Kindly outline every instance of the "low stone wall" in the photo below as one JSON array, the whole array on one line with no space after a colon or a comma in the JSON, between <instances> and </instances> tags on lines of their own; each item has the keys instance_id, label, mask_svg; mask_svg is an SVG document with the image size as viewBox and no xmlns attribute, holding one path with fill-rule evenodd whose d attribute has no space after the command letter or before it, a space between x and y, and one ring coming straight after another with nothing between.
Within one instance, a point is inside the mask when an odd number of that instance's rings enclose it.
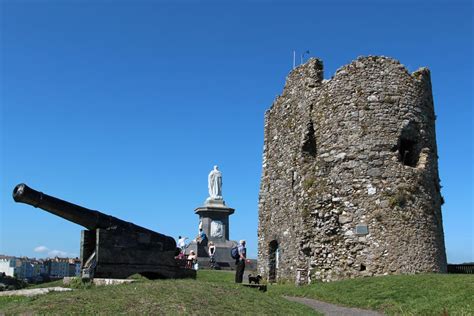
<instances>
[{"instance_id":1,"label":"low stone wall","mask_svg":"<svg viewBox=\"0 0 474 316\"><path fill-rule=\"evenodd\" d=\"M135 280L133 279L115 279L99 278L95 278L91 280L92 284L97 285L95 286L114 285L125 284L135 282ZM63 280L63 284L68 285L70 285L73 280L79 278L77 277L65 277Z\"/></svg>"}]
</instances>

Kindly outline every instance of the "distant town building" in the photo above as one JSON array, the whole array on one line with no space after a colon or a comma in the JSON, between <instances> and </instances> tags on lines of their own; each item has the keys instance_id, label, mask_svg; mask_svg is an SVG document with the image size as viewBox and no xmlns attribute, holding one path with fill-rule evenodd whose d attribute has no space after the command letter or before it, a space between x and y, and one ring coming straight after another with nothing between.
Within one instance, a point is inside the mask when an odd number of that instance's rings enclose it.
<instances>
[{"instance_id":1,"label":"distant town building","mask_svg":"<svg viewBox=\"0 0 474 316\"><path fill-rule=\"evenodd\" d=\"M30 259L26 257L18 258L17 257L1 256L0 259L0 273L2 272L9 276L24 280L24 279L33 280L40 275L41 266L36 259Z\"/></svg>"},{"instance_id":2,"label":"distant town building","mask_svg":"<svg viewBox=\"0 0 474 316\"><path fill-rule=\"evenodd\" d=\"M46 263L48 273L51 278L61 278L69 276L69 259L67 258L63 258L55 257L55 258L47 260Z\"/></svg>"},{"instance_id":3,"label":"distant town building","mask_svg":"<svg viewBox=\"0 0 474 316\"><path fill-rule=\"evenodd\" d=\"M13 257L2 256L0 259L0 273L4 273L8 276L15 277L18 272L17 261L17 259Z\"/></svg>"},{"instance_id":4,"label":"distant town building","mask_svg":"<svg viewBox=\"0 0 474 316\"><path fill-rule=\"evenodd\" d=\"M17 278L22 279L32 279L33 277L34 268L32 263L29 258L25 257L23 257L19 259L20 264Z\"/></svg>"},{"instance_id":5,"label":"distant town building","mask_svg":"<svg viewBox=\"0 0 474 316\"><path fill-rule=\"evenodd\" d=\"M44 259L39 259L23 257L19 258L17 257L0 255L0 273L5 273L5 275L32 282L42 281L44 277L55 278L61 278L71 276L79 276L81 263L78 258L57 258L59 257Z\"/></svg>"},{"instance_id":6,"label":"distant town building","mask_svg":"<svg viewBox=\"0 0 474 316\"><path fill-rule=\"evenodd\" d=\"M81 263L80 259L76 258L70 258L69 261L69 276L79 276L81 271Z\"/></svg>"}]
</instances>

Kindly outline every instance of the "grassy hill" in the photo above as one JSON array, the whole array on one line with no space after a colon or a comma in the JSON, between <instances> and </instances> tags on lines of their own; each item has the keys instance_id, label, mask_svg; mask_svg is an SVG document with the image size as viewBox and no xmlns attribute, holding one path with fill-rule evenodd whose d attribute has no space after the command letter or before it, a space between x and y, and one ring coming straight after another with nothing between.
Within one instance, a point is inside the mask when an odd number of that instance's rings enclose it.
<instances>
[{"instance_id":1,"label":"grassy hill","mask_svg":"<svg viewBox=\"0 0 474 316\"><path fill-rule=\"evenodd\" d=\"M234 273L215 271L199 271L197 280L151 280L141 279L134 283L114 286L100 286L76 290L71 292L53 293L32 298L20 297L0 297L0 314L29 314L33 313L78 314L167 314L228 315L245 314L272 315L277 314L284 315L316 315L311 309L296 303L290 302L282 298L277 298L254 289L246 288L233 283ZM53 286L57 286L58 282L54 282Z\"/></svg>"},{"instance_id":2,"label":"grassy hill","mask_svg":"<svg viewBox=\"0 0 474 316\"><path fill-rule=\"evenodd\" d=\"M34 298L18 297L0 297L0 314L37 313L47 313L114 314L118 313L149 314L187 314L210 315L237 314L268 315L311 315L316 313L307 307L285 300L282 295L309 297L348 306L354 306L382 311L388 314L403 315L440 315L444 314L455 315L474 315L474 275L431 275L393 276L365 278L329 283L317 283L309 286L297 287L291 284L269 285L267 293L233 284L233 273L217 271L199 271L197 280L160 280L150 281L142 278L136 283L114 286L82 288L72 292L52 293Z\"/></svg>"},{"instance_id":3,"label":"grassy hill","mask_svg":"<svg viewBox=\"0 0 474 316\"><path fill-rule=\"evenodd\" d=\"M399 275L363 278L299 287L284 285L272 287L272 295L282 294L290 296L308 297L340 305L381 311L390 315L474 315L474 275L446 274L422 274L418 275Z\"/></svg>"}]
</instances>

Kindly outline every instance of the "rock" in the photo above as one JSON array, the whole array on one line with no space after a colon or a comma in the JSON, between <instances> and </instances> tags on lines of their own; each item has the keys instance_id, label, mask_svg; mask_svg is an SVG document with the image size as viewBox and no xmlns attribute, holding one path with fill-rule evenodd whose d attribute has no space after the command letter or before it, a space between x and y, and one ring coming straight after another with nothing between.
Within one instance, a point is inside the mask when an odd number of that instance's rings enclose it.
<instances>
[{"instance_id":1,"label":"rock","mask_svg":"<svg viewBox=\"0 0 474 316\"><path fill-rule=\"evenodd\" d=\"M367 175L371 177L379 177L382 173L382 171L378 168L372 168L367 171Z\"/></svg>"},{"instance_id":2,"label":"rock","mask_svg":"<svg viewBox=\"0 0 474 316\"><path fill-rule=\"evenodd\" d=\"M352 217L348 216L340 215L338 220L340 224L344 224L352 222Z\"/></svg>"},{"instance_id":3,"label":"rock","mask_svg":"<svg viewBox=\"0 0 474 316\"><path fill-rule=\"evenodd\" d=\"M368 185L367 186L367 193L368 195L372 195L376 194L377 190L377 189L370 184Z\"/></svg>"},{"instance_id":4,"label":"rock","mask_svg":"<svg viewBox=\"0 0 474 316\"><path fill-rule=\"evenodd\" d=\"M377 102L378 100L377 96L373 95L370 96L366 99L370 102Z\"/></svg>"}]
</instances>

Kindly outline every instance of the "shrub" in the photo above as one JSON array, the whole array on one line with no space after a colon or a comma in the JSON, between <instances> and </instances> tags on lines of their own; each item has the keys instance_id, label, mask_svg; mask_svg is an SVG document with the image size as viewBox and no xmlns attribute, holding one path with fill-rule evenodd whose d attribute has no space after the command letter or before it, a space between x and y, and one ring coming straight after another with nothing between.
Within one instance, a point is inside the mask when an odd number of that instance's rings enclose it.
<instances>
[{"instance_id":1,"label":"shrub","mask_svg":"<svg viewBox=\"0 0 474 316\"><path fill-rule=\"evenodd\" d=\"M93 287L93 283L89 280L87 280L77 277L73 278L72 278L69 284L69 287L75 289L88 289L92 287Z\"/></svg>"}]
</instances>

